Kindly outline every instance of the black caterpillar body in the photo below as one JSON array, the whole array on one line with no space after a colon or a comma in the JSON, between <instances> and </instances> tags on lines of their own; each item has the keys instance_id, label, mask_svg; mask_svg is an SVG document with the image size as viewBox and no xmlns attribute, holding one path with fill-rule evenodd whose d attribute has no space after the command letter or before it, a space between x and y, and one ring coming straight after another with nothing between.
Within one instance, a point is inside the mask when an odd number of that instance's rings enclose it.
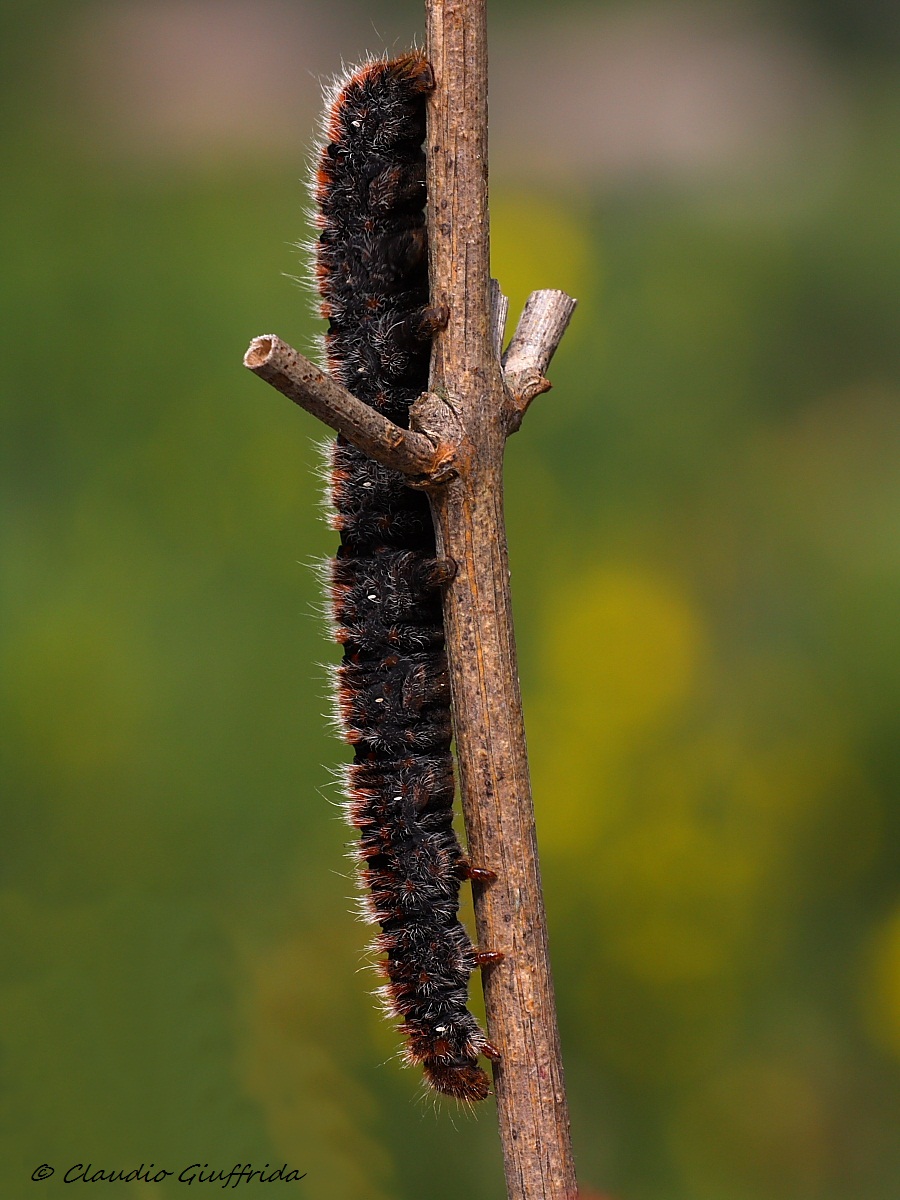
<instances>
[{"instance_id":1,"label":"black caterpillar body","mask_svg":"<svg viewBox=\"0 0 900 1200\"><path fill-rule=\"evenodd\" d=\"M331 453L331 493L342 545L331 565L331 606L344 656L337 673L337 701L344 735L355 751L347 776L347 818L360 832L358 849L365 885L364 915L382 928L373 943L388 981L381 990L389 1013L401 1017L406 1061L420 1063L435 1090L469 1100L486 1098L490 1081L478 1063L479 1054L498 1057L467 1008L468 983L473 967L501 956L477 954L457 916L460 879L493 877L468 866L452 826L454 789L449 688L439 589L449 574L435 554L435 535L426 495L406 486L403 476L377 463L339 437ZM447 316L429 307L425 218L425 99L434 86L432 68L422 55L412 52L395 60L372 60L346 74L332 89L313 186L320 235L315 247L315 273L328 328L325 345L328 369L354 395L406 428L411 404L427 388L431 337Z\"/></svg>"}]
</instances>

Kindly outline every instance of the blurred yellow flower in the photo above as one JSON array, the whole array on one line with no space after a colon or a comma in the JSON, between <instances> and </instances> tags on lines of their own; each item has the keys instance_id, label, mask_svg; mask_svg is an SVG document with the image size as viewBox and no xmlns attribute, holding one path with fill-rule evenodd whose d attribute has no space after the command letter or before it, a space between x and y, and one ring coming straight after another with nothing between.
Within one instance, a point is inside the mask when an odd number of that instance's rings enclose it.
<instances>
[{"instance_id":1,"label":"blurred yellow flower","mask_svg":"<svg viewBox=\"0 0 900 1200\"><path fill-rule=\"evenodd\" d=\"M585 310L596 290L597 242L584 214L561 196L548 197L536 194L499 192L491 202L491 270L510 299L508 338L530 292L537 289L557 288L565 291L579 300L579 315L567 335L568 346L580 327L589 328L591 323L585 319ZM596 324L591 330L592 337L596 337Z\"/></svg>"},{"instance_id":2,"label":"blurred yellow flower","mask_svg":"<svg viewBox=\"0 0 900 1200\"><path fill-rule=\"evenodd\" d=\"M900 905L877 931L873 939L868 970L864 973L863 986L863 1005L870 1031L878 1043L900 1058Z\"/></svg>"},{"instance_id":3,"label":"blurred yellow flower","mask_svg":"<svg viewBox=\"0 0 900 1200\"><path fill-rule=\"evenodd\" d=\"M595 840L599 830L612 821L623 796L609 783L634 745L681 705L691 692L704 641L701 619L675 581L642 569L609 565L577 579L568 579L548 602L543 653L545 682L538 708L541 736L532 746L536 793L542 805L541 826L542 845L559 852ZM597 803L598 791L604 795L604 806Z\"/></svg>"}]
</instances>

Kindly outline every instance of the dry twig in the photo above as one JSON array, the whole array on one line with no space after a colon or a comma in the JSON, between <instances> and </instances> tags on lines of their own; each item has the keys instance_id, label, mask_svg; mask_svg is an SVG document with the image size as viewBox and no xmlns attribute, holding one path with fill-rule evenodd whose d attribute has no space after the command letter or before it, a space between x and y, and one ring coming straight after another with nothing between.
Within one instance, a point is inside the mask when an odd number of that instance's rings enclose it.
<instances>
[{"instance_id":1,"label":"dry twig","mask_svg":"<svg viewBox=\"0 0 900 1200\"><path fill-rule=\"evenodd\" d=\"M493 884L473 883L479 946L504 952L504 960L483 972L488 1036L503 1054L493 1071L509 1200L575 1200L576 1188L539 869L512 621L502 497L502 461L506 437L517 429L532 399L551 386L543 375L573 312L576 302L558 290L533 292L501 364L500 354L508 302L489 275L487 187L487 54L485 0L426 0L428 53L438 85L429 103L427 151L431 304L449 306L450 320L434 341L430 389L410 410L410 430L404 430L361 402L274 335L253 340L244 361L249 368L364 451L428 489L440 553L454 560L458 569L445 594L444 623L452 686L454 728L470 861L498 873Z\"/></svg>"},{"instance_id":2,"label":"dry twig","mask_svg":"<svg viewBox=\"0 0 900 1200\"><path fill-rule=\"evenodd\" d=\"M422 433L405 430L356 397L276 335L264 335L253 339L244 357L244 365L288 398L338 432L371 457L416 479L438 479L451 468L453 453L450 446L431 441Z\"/></svg>"},{"instance_id":3,"label":"dry twig","mask_svg":"<svg viewBox=\"0 0 900 1200\"><path fill-rule=\"evenodd\" d=\"M449 306L450 324L435 337L430 391L444 398L463 430L456 475L446 485L429 491L441 552L457 562L457 573L445 595L444 620L451 674L456 745L470 860L498 872L496 883L473 886L479 946L505 952L505 960L483 973L488 1035L503 1054L494 1075L509 1200L574 1200L576 1185L547 940L512 622L507 551L502 504L502 460L507 434L534 395L534 376L541 378L574 306L561 292L549 303L533 298L507 356L515 371L511 394L505 388L496 347L503 301L491 302L487 192L487 45L485 0L426 0L428 52L438 85L430 101L427 152L431 303Z\"/></svg>"}]
</instances>

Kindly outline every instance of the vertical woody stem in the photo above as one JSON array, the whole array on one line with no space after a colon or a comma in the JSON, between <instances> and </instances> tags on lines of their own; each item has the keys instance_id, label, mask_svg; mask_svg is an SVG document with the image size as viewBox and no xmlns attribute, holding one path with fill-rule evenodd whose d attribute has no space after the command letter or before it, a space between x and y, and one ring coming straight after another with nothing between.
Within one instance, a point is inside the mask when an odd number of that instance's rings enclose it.
<instances>
[{"instance_id":1,"label":"vertical woody stem","mask_svg":"<svg viewBox=\"0 0 900 1200\"><path fill-rule=\"evenodd\" d=\"M487 53L485 0L427 0L428 50L438 85L430 103L427 149L431 303L449 306L450 324L435 339L430 390L448 405L460 427L456 478L429 491L441 552L457 562L457 574L446 594L444 617L452 686L456 743L469 854L473 865L493 869L499 877L490 885L474 884L476 921L480 948L504 951L506 960L483 971L488 1034L503 1056L493 1068L509 1200L575 1200L576 1187L549 956L513 633L502 497L502 466L508 401L491 332L487 184Z\"/></svg>"}]
</instances>

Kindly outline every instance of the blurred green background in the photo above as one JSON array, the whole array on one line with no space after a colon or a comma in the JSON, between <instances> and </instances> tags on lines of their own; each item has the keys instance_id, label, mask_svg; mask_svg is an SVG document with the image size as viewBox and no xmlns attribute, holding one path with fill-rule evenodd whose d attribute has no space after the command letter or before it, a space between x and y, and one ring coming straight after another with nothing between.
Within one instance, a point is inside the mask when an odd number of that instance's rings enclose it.
<instances>
[{"instance_id":1,"label":"blurred green background","mask_svg":"<svg viewBox=\"0 0 900 1200\"><path fill-rule=\"evenodd\" d=\"M900 231L898 9L884 0L542 4L491 4L493 267L517 309L531 287L566 287L581 304L551 371L554 383L508 448L507 504L522 677L576 1152L586 1196L633 1200L896 1200L900 1195L900 807L897 802ZM334 662L313 570L336 540L321 519L316 424L241 369L248 338L273 330L308 351L320 324L289 275L301 273L305 163L318 111L319 79L369 51L399 50L424 29L418 4L268 0L1 1L2 257L4 834L0 1193L11 1200L59 1195L63 1168L289 1163L308 1176L288 1192L318 1200L502 1196L493 1111L434 1110L369 996L375 977L358 973L367 932L348 915L353 883L330 770L347 752L326 730L324 661ZM169 1200L183 1185L114 1184L115 1194ZM30 1172L46 1161L58 1176L33 1184Z\"/></svg>"}]
</instances>

